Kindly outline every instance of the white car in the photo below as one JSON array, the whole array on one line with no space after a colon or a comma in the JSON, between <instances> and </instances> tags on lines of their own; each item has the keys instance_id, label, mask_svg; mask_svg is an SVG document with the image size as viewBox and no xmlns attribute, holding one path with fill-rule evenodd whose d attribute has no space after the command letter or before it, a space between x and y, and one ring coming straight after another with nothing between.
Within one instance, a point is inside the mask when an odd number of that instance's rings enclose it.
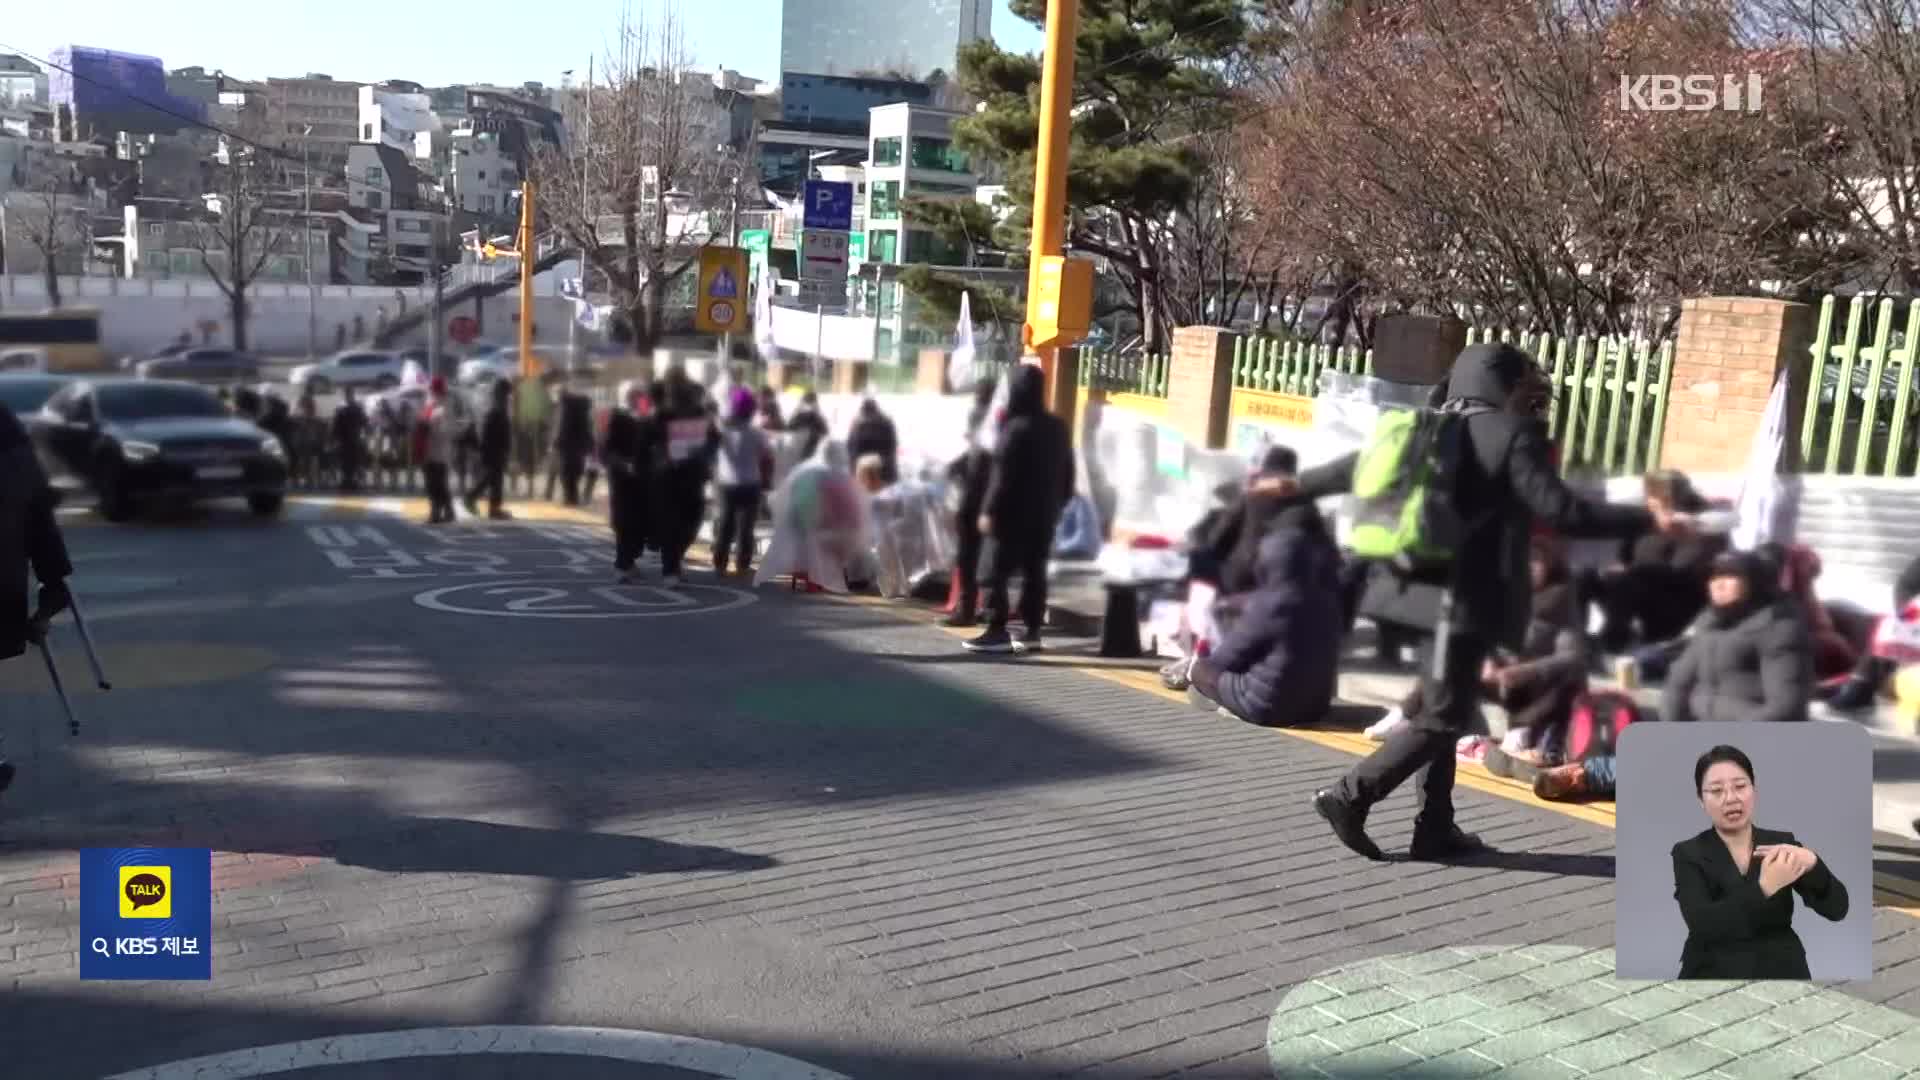
<instances>
[{"instance_id":1,"label":"white car","mask_svg":"<svg viewBox=\"0 0 1920 1080\"><path fill-rule=\"evenodd\" d=\"M333 389L346 387L387 389L401 384L405 360L397 353L367 350L350 350L335 355L322 362L296 367L290 375L290 381L296 389L310 388L317 393L325 393Z\"/></svg>"},{"instance_id":2,"label":"white car","mask_svg":"<svg viewBox=\"0 0 1920 1080\"><path fill-rule=\"evenodd\" d=\"M458 383L464 386L477 386L494 382L503 379L513 379L518 377L519 371L517 360L501 350L487 355L467 359L459 365L456 378Z\"/></svg>"}]
</instances>

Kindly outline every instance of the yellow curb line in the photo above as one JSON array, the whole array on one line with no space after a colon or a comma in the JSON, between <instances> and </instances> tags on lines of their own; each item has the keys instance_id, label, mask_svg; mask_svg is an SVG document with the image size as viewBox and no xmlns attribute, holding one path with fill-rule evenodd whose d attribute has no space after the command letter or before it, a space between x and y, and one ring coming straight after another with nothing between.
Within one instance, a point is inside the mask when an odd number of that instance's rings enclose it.
<instances>
[{"instance_id":1,"label":"yellow curb line","mask_svg":"<svg viewBox=\"0 0 1920 1080\"><path fill-rule=\"evenodd\" d=\"M1539 799L1525 782L1496 776L1480 765L1460 762L1456 783L1469 789L1609 828L1617 828L1615 807L1610 803L1562 803ZM1020 658L1022 663L1049 663L1183 705L1190 705L1184 692L1170 691L1159 682L1157 671L1141 667L1134 661L1088 662L1088 658L1052 653ZM1875 871L1875 906L1920 920L1920 884ZM1364 758L1379 746L1359 733L1321 730L1274 728L1272 732ZM955 637L968 637L973 631L939 626L936 613L880 597L834 595L834 599L887 610L907 621L931 625Z\"/></svg>"}]
</instances>

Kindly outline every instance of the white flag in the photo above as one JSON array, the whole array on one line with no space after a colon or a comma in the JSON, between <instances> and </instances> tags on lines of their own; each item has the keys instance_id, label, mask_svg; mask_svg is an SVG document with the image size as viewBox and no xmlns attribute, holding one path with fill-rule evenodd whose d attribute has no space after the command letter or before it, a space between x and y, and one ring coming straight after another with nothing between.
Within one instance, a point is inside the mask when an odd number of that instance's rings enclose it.
<instances>
[{"instance_id":1,"label":"white flag","mask_svg":"<svg viewBox=\"0 0 1920 1080\"><path fill-rule=\"evenodd\" d=\"M970 308L970 294L963 291L956 330L956 337L949 364L948 383L956 390L970 390L976 352Z\"/></svg>"},{"instance_id":2,"label":"white flag","mask_svg":"<svg viewBox=\"0 0 1920 1080\"><path fill-rule=\"evenodd\" d=\"M1733 542L1737 549L1751 551L1768 542L1791 542L1795 529L1795 508L1791 491L1779 472L1779 464L1787 436L1788 376L1783 371L1775 382L1761 426L1754 439L1740 493Z\"/></svg>"},{"instance_id":3,"label":"white flag","mask_svg":"<svg viewBox=\"0 0 1920 1080\"><path fill-rule=\"evenodd\" d=\"M754 319L754 339L757 350L763 360L772 360L777 352L773 338L773 300L777 287L777 280L770 265L763 265L758 283Z\"/></svg>"}]
</instances>

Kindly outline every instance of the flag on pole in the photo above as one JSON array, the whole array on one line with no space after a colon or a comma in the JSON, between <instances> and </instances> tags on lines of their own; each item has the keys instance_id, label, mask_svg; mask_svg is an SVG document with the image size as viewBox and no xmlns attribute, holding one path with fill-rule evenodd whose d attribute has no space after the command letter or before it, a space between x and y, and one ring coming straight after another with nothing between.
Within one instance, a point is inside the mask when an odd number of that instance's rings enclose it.
<instances>
[{"instance_id":1,"label":"flag on pole","mask_svg":"<svg viewBox=\"0 0 1920 1080\"><path fill-rule=\"evenodd\" d=\"M1787 483L1779 474L1779 465L1786 443L1788 423L1788 375L1783 371L1775 382L1762 423L1752 445L1737 505L1737 522L1733 535L1735 548L1752 551L1769 542L1790 542L1795 531L1797 506Z\"/></svg>"},{"instance_id":2,"label":"flag on pole","mask_svg":"<svg viewBox=\"0 0 1920 1080\"><path fill-rule=\"evenodd\" d=\"M953 389L971 391L976 351L970 307L970 293L963 291L956 330L955 344L950 356L948 382Z\"/></svg>"},{"instance_id":3,"label":"flag on pole","mask_svg":"<svg viewBox=\"0 0 1920 1080\"><path fill-rule=\"evenodd\" d=\"M753 333L756 349L762 359L771 361L778 354L773 335L773 300L777 287L777 279L770 265L762 264L755 300L754 326Z\"/></svg>"}]
</instances>

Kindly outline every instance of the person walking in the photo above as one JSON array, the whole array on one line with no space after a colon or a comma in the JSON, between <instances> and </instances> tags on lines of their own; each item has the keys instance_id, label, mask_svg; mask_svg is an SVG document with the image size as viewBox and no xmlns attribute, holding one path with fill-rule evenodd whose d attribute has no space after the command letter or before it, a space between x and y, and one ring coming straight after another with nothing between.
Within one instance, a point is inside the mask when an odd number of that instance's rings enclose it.
<instances>
[{"instance_id":1,"label":"person walking","mask_svg":"<svg viewBox=\"0 0 1920 1080\"><path fill-rule=\"evenodd\" d=\"M620 584L632 584L638 580L637 562L646 545L647 501L649 492L648 473L642 462L643 411L646 397L636 380L627 380L618 387L618 401L609 418L600 454L608 476L610 525L615 536L615 570Z\"/></svg>"},{"instance_id":2,"label":"person walking","mask_svg":"<svg viewBox=\"0 0 1920 1080\"><path fill-rule=\"evenodd\" d=\"M830 432L828 423L821 411L817 394L810 390L804 393L798 406L787 420L785 430L794 434L799 440L797 460L803 462L810 460L817 451L821 443L829 437Z\"/></svg>"},{"instance_id":3,"label":"person walking","mask_svg":"<svg viewBox=\"0 0 1920 1080\"><path fill-rule=\"evenodd\" d=\"M992 471L993 454L981 432L992 424L991 407L998 382L994 380L983 380L976 385L974 403L968 418L966 450L947 467L957 544L955 563L955 591L953 611L942 621L951 628L969 628L977 624L980 562L985 540L979 524Z\"/></svg>"},{"instance_id":4,"label":"person walking","mask_svg":"<svg viewBox=\"0 0 1920 1080\"><path fill-rule=\"evenodd\" d=\"M978 527L988 541L987 606L988 625L984 632L963 644L966 650L985 653L1032 652L1043 649L1042 632L1046 608L1047 573L1053 537L1060 515L1074 492L1076 476L1070 433L1066 423L1046 410L1044 374L1038 365L1020 364L1010 377L1006 417L997 441ZM1010 581L1016 574L1022 579L1020 610L1024 628L1018 641L1010 637Z\"/></svg>"},{"instance_id":5,"label":"person walking","mask_svg":"<svg viewBox=\"0 0 1920 1080\"><path fill-rule=\"evenodd\" d=\"M773 472L773 452L769 437L754 424L757 404L753 393L744 386L735 388L726 421L720 431L715 473L719 502L712 548L715 573L723 576L728 573L730 552L734 554L732 566L739 574L750 577L757 549L755 531L762 499Z\"/></svg>"},{"instance_id":6,"label":"person walking","mask_svg":"<svg viewBox=\"0 0 1920 1080\"><path fill-rule=\"evenodd\" d=\"M364 465L368 422L366 414L358 403L353 388L344 388L342 403L336 408L332 422L332 433L340 465L341 489L350 493L359 489L361 471Z\"/></svg>"},{"instance_id":7,"label":"person walking","mask_svg":"<svg viewBox=\"0 0 1920 1080\"><path fill-rule=\"evenodd\" d=\"M430 508L427 525L450 523L456 520L450 475L459 432L459 418L451 406L447 383L443 376L434 376L430 383L428 403L419 421L418 457L422 465Z\"/></svg>"},{"instance_id":8,"label":"person walking","mask_svg":"<svg viewBox=\"0 0 1920 1080\"><path fill-rule=\"evenodd\" d=\"M1471 855L1488 850L1486 843L1456 825L1452 800L1458 739L1475 720L1485 665L1496 648L1520 649L1531 618L1529 559L1536 518L1567 538L1619 538L1652 527L1652 516L1641 506L1621 506L1585 499L1568 488L1554 466L1543 411L1551 400L1551 385L1530 355L1510 344L1473 345L1461 353L1452 368L1442 409L1460 414L1464 431L1451 498L1455 515L1466 528L1455 548L1458 556L1436 574L1444 586L1431 654L1421 676L1423 708L1417 721L1399 730L1336 784L1315 794L1312 805L1346 847L1372 860L1386 857L1363 828L1370 809L1417 772L1423 775L1410 853L1414 859L1431 860ZM1352 491L1357 453L1301 475L1300 492L1314 498ZM1671 528L1689 527L1689 520L1675 518Z\"/></svg>"},{"instance_id":9,"label":"person walking","mask_svg":"<svg viewBox=\"0 0 1920 1080\"><path fill-rule=\"evenodd\" d=\"M510 413L514 390L511 381L501 379L494 384L491 403L481 422L479 476L475 486L466 493L465 505L471 515L478 516L478 500L484 493L489 501L488 517L495 520L508 520L511 516L503 507L505 483L514 437L514 429Z\"/></svg>"},{"instance_id":10,"label":"person walking","mask_svg":"<svg viewBox=\"0 0 1920 1080\"><path fill-rule=\"evenodd\" d=\"M592 429L592 400L584 394L556 387L546 497L551 502L557 478L564 503L569 506L580 505L582 482L586 472L587 461L594 448L594 435Z\"/></svg>"},{"instance_id":11,"label":"person walking","mask_svg":"<svg viewBox=\"0 0 1920 1080\"><path fill-rule=\"evenodd\" d=\"M0 587L0 603L5 613L0 619L0 660L21 656L29 644L41 645L52 618L71 604L66 580L74 571L55 518L56 495L39 464L27 433L11 409L0 403L0 569L6 576ZM17 773L0 746L0 792L8 787ZM35 608L28 614L28 572L41 583Z\"/></svg>"}]
</instances>

